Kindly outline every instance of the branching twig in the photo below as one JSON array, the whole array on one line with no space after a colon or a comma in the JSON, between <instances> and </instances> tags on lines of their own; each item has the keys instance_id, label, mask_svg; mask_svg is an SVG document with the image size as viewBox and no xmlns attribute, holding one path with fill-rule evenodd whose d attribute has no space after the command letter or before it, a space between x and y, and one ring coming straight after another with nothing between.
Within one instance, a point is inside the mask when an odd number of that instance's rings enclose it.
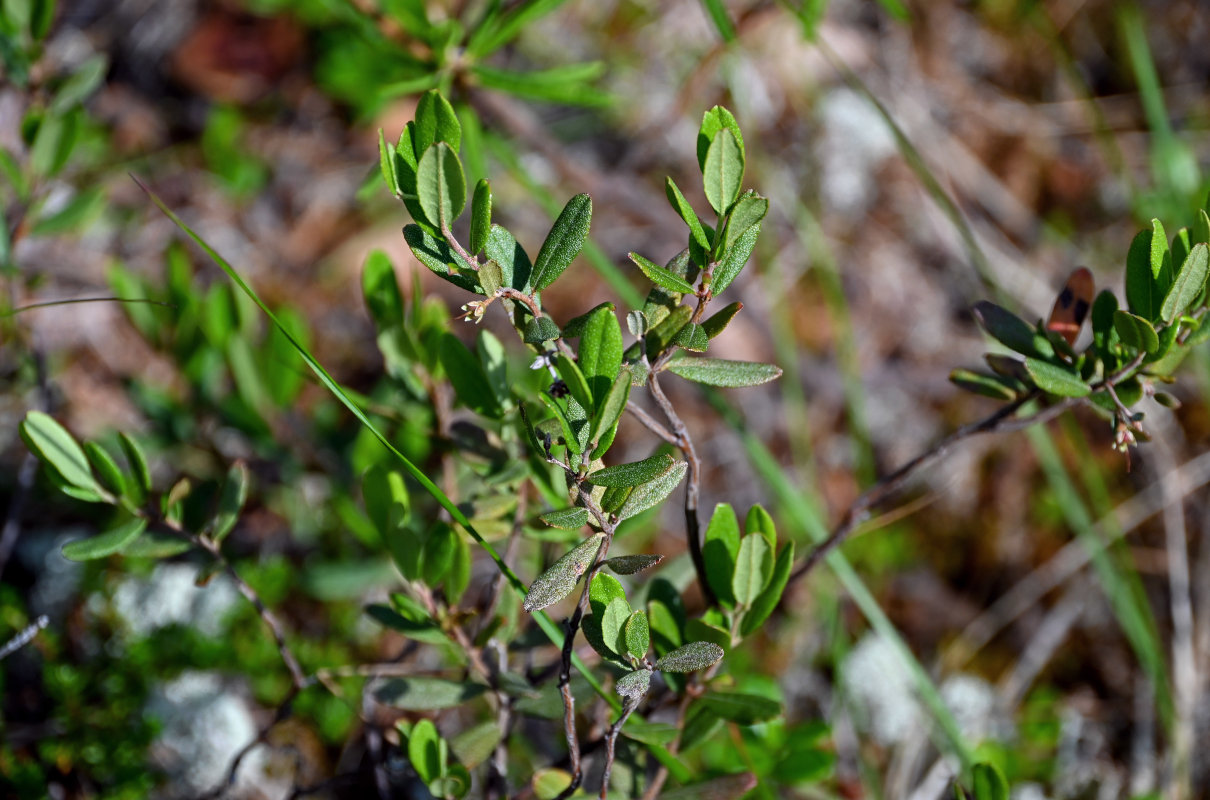
<instances>
[{"instance_id":1,"label":"branching twig","mask_svg":"<svg viewBox=\"0 0 1210 800\"><path fill-rule=\"evenodd\" d=\"M616 740L622 728L631 714L636 710L642 698L640 697L626 698L619 718L611 725L606 738L606 754L600 793L600 800L606 800L608 792L609 782L615 755Z\"/></svg>"}]
</instances>

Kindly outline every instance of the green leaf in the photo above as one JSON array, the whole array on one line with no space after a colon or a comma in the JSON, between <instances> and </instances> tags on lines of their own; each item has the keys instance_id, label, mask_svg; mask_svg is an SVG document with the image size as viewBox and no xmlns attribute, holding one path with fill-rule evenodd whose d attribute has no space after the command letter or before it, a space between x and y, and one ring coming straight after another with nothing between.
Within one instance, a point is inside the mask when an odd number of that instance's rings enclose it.
<instances>
[{"instance_id":1,"label":"green leaf","mask_svg":"<svg viewBox=\"0 0 1210 800\"><path fill-rule=\"evenodd\" d=\"M481 179L477 183L474 190L471 207L471 220L469 246L471 254L477 255L485 248L491 228L492 196L489 180Z\"/></svg>"},{"instance_id":2,"label":"green leaf","mask_svg":"<svg viewBox=\"0 0 1210 800\"><path fill-rule=\"evenodd\" d=\"M634 574L652 567L661 562L665 556L656 554L637 554L613 557L605 560L603 565L618 574Z\"/></svg>"},{"instance_id":3,"label":"green leaf","mask_svg":"<svg viewBox=\"0 0 1210 800\"><path fill-rule=\"evenodd\" d=\"M615 692L620 696L634 703L644 696L648 692L652 673L646 669L638 669L620 678L615 685ZM634 612L638 615L642 612Z\"/></svg>"},{"instance_id":4,"label":"green leaf","mask_svg":"<svg viewBox=\"0 0 1210 800\"><path fill-rule=\"evenodd\" d=\"M559 338L561 333L557 324L548 317L543 316L530 319L524 330L523 341L529 344L539 344Z\"/></svg>"},{"instance_id":5,"label":"green leaf","mask_svg":"<svg viewBox=\"0 0 1210 800\"><path fill-rule=\"evenodd\" d=\"M421 97L416 109L413 142L414 153L418 159L422 160L425 153L436 143L445 143L455 155L461 148L461 125L451 104L436 90L430 90Z\"/></svg>"},{"instance_id":6,"label":"green leaf","mask_svg":"<svg viewBox=\"0 0 1210 800\"><path fill-rule=\"evenodd\" d=\"M676 649L659 658L654 666L657 670L676 673L689 672L707 668L722 659L724 655L723 649L716 644L708 642L692 642Z\"/></svg>"},{"instance_id":7,"label":"green leaf","mask_svg":"<svg viewBox=\"0 0 1210 800\"><path fill-rule=\"evenodd\" d=\"M761 624L767 619L779 602L787 584L792 570L795 549L793 541L783 546L776 559L768 584L751 604L742 621L740 631L745 638L758 629Z\"/></svg>"},{"instance_id":8,"label":"green leaf","mask_svg":"<svg viewBox=\"0 0 1210 800\"><path fill-rule=\"evenodd\" d=\"M579 436L568 414L558 402L545 393L541 393L538 398L554 415L563 433L563 439L565 446L575 454L581 453L582 449L579 443Z\"/></svg>"},{"instance_id":9,"label":"green leaf","mask_svg":"<svg viewBox=\"0 0 1210 800\"><path fill-rule=\"evenodd\" d=\"M771 551L776 548L777 538L776 528L773 518L761 504L755 504L750 508L745 520L744 529L746 533L759 533L763 535Z\"/></svg>"},{"instance_id":10,"label":"green leaf","mask_svg":"<svg viewBox=\"0 0 1210 800\"><path fill-rule=\"evenodd\" d=\"M441 763L439 745L440 737L433 722L428 719L422 719L414 724L408 737L407 748L409 759L417 774L426 784L436 779L441 774Z\"/></svg>"},{"instance_id":11,"label":"green leaf","mask_svg":"<svg viewBox=\"0 0 1210 800\"><path fill-rule=\"evenodd\" d=\"M783 714L781 704L774 700L758 695L736 692L714 691L703 695L699 702L716 715L726 720L742 725L751 725L772 720Z\"/></svg>"},{"instance_id":12,"label":"green leaf","mask_svg":"<svg viewBox=\"0 0 1210 800\"><path fill-rule=\"evenodd\" d=\"M745 231L726 252L714 272L711 287L712 295L717 296L727 289L747 263L758 239L762 226L758 223Z\"/></svg>"},{"instance_id":13,"label":"green leaf","mask_svg":"<svg viewBox=\"0 0 1210 800\"><path fill-rule=\"evenodd\" d=\"M445 241L437 239L418 225L410 224L403 228L404 238L416 258L436 275L449 282L472 293L477 291L477 279L473 266L468 264L453 252ZM502 263L501 270L505 271Z\"/></svg>"},{"instance_id":14,"label":"green leaf","mask_svg":"<svg viewBox=\"0 0 1210 800\"><path fill-rule=\"evenodd\" d=\"M99 187L93 187L79 192L64 206L49 216L38 218L29 231L30 236L52 236L70 232L81 233L91 220L101 212L106 203L106 197Z\"/></svg>"},{"instance_id":15,"label":"green leaf","mask_svg":"<svg viewBox=\"0 0 1210 800\"><path fill-rule=\"evenodd\" d=\"M673 461L666 471L648 482L634 488L616 513L619 520L624 520L660 503L678 486L685 474L688 465L682 461Z\"/></svg>"},{"instance_id":16,"label":"green leaf","mask_svg":"<svg viewBox=\"0 0 1210 800\"><path fill-rule=\"evenodd\" d=\"M659 356L669 345L684 326L688 324L694 312L688 305L678 305L661 321L648 330L646 338L648 358L653 359Z\"/></svg>"},{"instance_id":17,"label":"green leaf","mask_svg":"<svg viewBox=\"0 0 1210 800\"><path fill-rule=\"evenodd\" d=\"M45 466L57 474L65 485L99 494L103 491L92 473L86 454L71 434L53 418L42 411L29 411L20 426L20 434L30 451L40 459Z\"/></svg>"},{"instance_id":18,"label":"green leaf","mask_svg":"<svg viewBox=\"0 0 1210 800\"><path fill-rule=\"evenodd\" d=\"M147 526L147 522L144 518L135 517L128 519L105 533L87 539L70 542L62 547L62 555L69 560L76 561L96 560L123 551L143 533Z\"/></svg>"},{"instance_id":19,"label":"green leaf","mask_svg":"<svg viewBox=\"0 0 1210 800\"><path fill-rule=\"evenodd\" d=\"M379 128L378 133L379 140L380 170L385 183L393 194L400 195L402 190L396 170L396 154L394 148L386 142L383 129Z\"/></svg>"},{"instance_id":20,"label":"green leaf","mask_svg":"<svg viewBox=\"0 0 1210 800\"><path fill-rule=\"evenodd\" d=\"M612 312L616 310L614 303L606 301L595 306L587 312L571 319L563 327L563 336L568 339L579 338L583 333L589 321L599 312L603 309Z\"/></svg>"},{"instance_id":21,"label":"green leaf","mask_svg":"<svg viewBox=\"0 0 1210 800\"><path fill-rule=\"evenodd\" d=\"M602 533L596 533L567 553L538 577L531 586L523 604L524 610L531 612L541 609L560 601L570 593L580 578L595 560L604 536Z\"/></svg>"},{"instance_id":22,"label":"green leaf","mask_svg":"<svg viewBox=\"0 0 1210 800\"><path fill-rule=\"evenodd\" d=\"M1008 783L998 767L989 762L982 762L974 765L972 772L973 792L974 800L1009 800L1009 790Z\"/></svg>"},{"instance_id":23,"label":"green leaf","mask_svg":"<svg viewBox=\"0 0 1210 800\"><path fill-rule=\"evenodd\" d=\"M732 507L728 503L717 504L706 530L702 552L704 561L707 581L712 591L721 604L729 608L735 606L735 596L732 589L732 579L735 572L735 565L740 546L740 531L737 517Z\"/></svg>"},{"instance_id":24,"label":"green leaf","mask_svg":"<svg viewBox=\"0 0 1210 800\"><path fill-rule=\"evenodd\" d=\"M416 641L439 645L447 644L449 640L438 624L426 615L408 616L384 605L372 604L365 608L366 614L378 623L407 637Z\"/></svg>"},{"instance_id":25,"label":"green leaf","mask_svg":"<svg viewBox=\"0 0 1210 800\"><path fill-rule=\"evenodd\" d=\"M1013 351L1032 357L1047 360L1055 357L1054 348L1048 340L1023 320L1002 307L987 301L981 301L975 305L973 310L976 320L987 333Z\"/></svg>"},{"instance_id":26,"label":"green leaf","mask_svg":"<svg viewBox=\"0 0 1210 800\"><path fill-rule=\"evenodd\" d=\"M645 656L650 646L650 629L646 614L641 610L636 610L630 616L625 625L624 637L626 653L635 659L640 660Z\"/></svg>"},{"instance_id":27,"label":"green leaf","mask_svg":"<svg viewBox=\"0 0 1210 800\"><path fill-rule=\"evenodd\" d=\"M492 224L485 246L485 254L500 266L503 284L520 291L527 291L532 273L532 266L528 256L509 231L501 226Z\"/></svg>"},{"instance_id":28,"label":"green leaf","mask_svg":"<svg viewBox=\"0 0 1210 800\"><path fill-rule=\"evenodd\" d=\"M1191 249L1162 303L1160 315L1163 321L1170 324L1190 309L1205 290L1208 275L1210 275L1210 248L1200 242Z\"/></svg>"},{"instance_id":29,"label":"green leaf","mask_svg":"<svg viewBox=\"0 0 1210 800\"><path fill-rule=\"evenodd\" d=\"M1025 367L1038 388L1050 394L1063 397L1085 397L1092 391L1089 385L1070 367L1062 366L1028 357L1025 361Z\"/></svg>"},{"instance_id":30,"label":"green leaf","mask_svg":"<svg viewBox=\"0 0 1210 800\"><path fill-rule=\"evenodd\" d=\"M489 720L462 731L450 740L450 748L459 762L468 769L474 769L491 757L503 734L495 720Z\"/></svg>"},{"instance_id":31,"label":"green leaf","mask_svg":"<svg viewBox=\"0 0 1210 800\"><path fill-rule=\"evenodd\" d=\"M367 258L362 272L362 292L368 309L377 329L381 331L391 329L403 324L404 314L402 297L397 281L393 266L388 256L380 250L373 250Z\"/></svg>"},{"instance_id":32,"label":"green leaf","mask_svg":"<svg viewBox=\"0 0 1210 800\"><path fill-rule=\"evenodd\" d=\"M704 189L708 202L721 217L727 213L739 194L744 174L744 155L738 142L730 130L725 129L716 134L708 150L703 170Z\"/></svg>"},{"instance_id":33,"label":"green leaf","mask_svg":"<svg viewBox=\"0 0 1210 800\"><path fill-rule=\"evenodd\" d=\"M717 31L724 42L733 42L736 38L736 32L723 0L702 0L702 3L714 24Z\"/></svg>"},{"instance_id":34,"label":"green leaf","mask_svg":"<svg viewBox=\"0 0 1210 800\"><path fill-rule=\"evenodd\" d=\"M594 405L585 407L597 412L603 407L607 396L619 373L623 355L623 344L620 326L612 309L602 308L592 314L581 332L578 356L578 365L586 380Z\"/></svg>"},{"instance_id":35,"label":"green leaf","mask_svg":"<svg viewBox=\"0 0 1210 800\"><path fill-rule=\"evenodd\" d=\"M692 322L685 325L673 340L673 344L694 352L703 352L708 349L709 338L701 325Z\"/></svg>"},{"instance_id":36,"label":"green leaf","mask_svg":"<svg viewBox=\"0 0 1210 800\"><path fill-rule=\"evenodd\" d=\"M571 774L563 770L555 768L545 768L535 772L531 780L534 796L539 800L555 800L563 795L564 791L573 783Z\"/></svg>"},{"instance_id":37,"label":"green leaf","mask_svg":"<svg viewBox=\"0 0 1210 800\"><path fill-rule=\"evenodd\" d=\"M1170 256L1165 232L1159 220L1152 219L1152 230L1145 230L1136 235L1130 245L1127 256L1126 281L1126 295L1128 306L1131 312L1150 321L1158 318L1162 301L1172 280Z\"/></svg>"},{"instance_id":38,"label":"green leaf","mask_svg":"<svg viewBox=\"0 0 1210 800\"><path fill-rule=\"evenodd\" d=\"M582 527L588 522L589 514L586 508L578 507L553 511L540 515L540 519L546 524L552 527L565 530L577 530Z\"/></svg>"},{"instance_id":39,"label":"green leaf","mask_svg":"<svg viewBox=\"0 0 1210 800\"><path fill-rule=\"evenodd\" d=\"M603 616L605 610L612 601L619 598L625 600L625 591L623 586L616 578L599 571L594 577L590 589L590 607L593 615Z\"/></svg>"},{"instance_id":40,"label":"green leaf","mask_svg":"<svg viewBox=\"0 0 1210 800\"><path fill-rule=\"evenodd\" d=\"M458 397L464 404L478 413L491 418L499 418L503 413L496 396L478 359L456 336L449 332L441 334L438 345L438 357Z\"/></svg>"},{"instance_id":41,"label":"green leaf","mask_svg":"<svg viewBox=\"0 0 1210 800\"><path fill-rule=\"evenodd\" d=\"M560 214L543 244L534 263L532 277L533 288L535 292L543 290L557 279L581 251L587 238L591 222L592 202L588 194L579 194L571 199Z\"/></svg>"},{"instance_id":42,"label":"green leaf","mask_svg":"<svg viewBox=\"0 0 1210 800\"><path fill-rule=\"evenodd\" d=\"M671 457L665 454L657 454L641 461L607 467L589 474L586 480L596 486L613 487L638 486L653 480L669 471L675 462Z\"/></svg>"},{"instance_id":43,"label":"green leaf","mask_svg":"<svg viewBox=\"0 0 1210 800\"><path fill-rule=\"evenodd\" d=\"M684 294L695 294L694 287L683 279L635 252L630 252L628 255L631 261L636 264L646 277L657 285L672 292Z\"/></svg>"},{"instance_id":44,"label":"green leaf","mask_svg":"<svg viewBox=\"0 0 1210 800\"><path fill-rule=\"evenodd\" d=\"M711 246L710 240L706 233L701 221L692 207L672 179L667 177L665 186L667 199L674 209L689 228L691 240L704 251L708 251Z\"/></svg>"},{"instance_id":45,"label":"green leaf","mask_svg":"<svg viewBox=\"0 0 1210 800\"><path fill-rule=\"evenodd\" d=\"M695 618L687 620L685 627L685 638L690 640L711 642L723 648L724 652L728 652L732 645L732 637L730 631L702 619Z\"/></svg>"},{"instance_id":46,"label":"green leaf","mask_svg":"<svg viewBox=\"0 0 1210 800\"><path fill-rule=\"evenodd\" d=\"M461 682L426 676L411 676L402 678L386 679L374 689L373 693L378 702L396 708L412 711L433 711L456 707L477 698L488 689L484 684Z\"/></svg>"},{"instance_id":47,"label":"green leaf","mask_svg":"<svg viewBox=\"0 0 1210 800\"><path fill-rule=\"evenodd\" d=\"M220 542L233 530L248 496L249 476L247 467L241 460L230 466L219 498L217 512L212 521L211 538L216 542Z\"/></svg>"},{"instance_id":48,"label":"green leaf","mask_svg":"<svg viewBox=\"0 0 1210 800\"><path fill-rule=\"evenodd\" d=\"M67 112L87 99L101 84L105 77L108 67L107 57L97 54L75 66L70 76L55 93L48 110L49 114L60 115Z\"/></svg>"},{"instance_id":49,"label":"green leaf","mask_svg":"<svg viewBox=\"0 0 1210 800\"><path fill-rule=\"evenodd\" d=\"M742 235L755 225L759 225L767 213L770 201L750 190L741 195L728 217L723 239L723 252L735 245Z\"/></svg>"},{"instance_id":50,"label":"green leaf","mask_svg":"<svg viewBox=\"0 0 1210 800\"><path fill-rule=\"evenodd\" d=\"M423 581L430 587L437 587L449 572L454 563L458 540L458 534L449 523L438 521L432 527L424 542L421 560Z\"/></svg>"},{"instance_id":51,"label":"green leaf","mask_svg":"<svg viewBox=\"0 0 1210 800\"><path fill-rule=\"evenodd\" d=\"M715 106L704 113L703 118L696 141L696 149L700 168L704 171L709 149L719 132L725 129L731 132L737 142L742 156L744 149L744 141L742 133L738 124L731 112L722 106Z\"/></svg>"},{"instance_id":52,"label":"green leaf","mask_svg":"<svg viewBox=\"0 0 1210 800\"><path fill-rule=\"evenodd\" d=\"M585 410L593 407L592 395L586 378L576 361L570 358L564 353L559 353L555 360L555 367L561 378L566 383L571 395Z\"/></svg>"},{"instance_id":53,"label":"green leaf","mask_svg":"<svg viewBox=\"0 0 1210 800\"><path fill-rule=\"evenodd\" d=\"M735 361L713 358L683 358L670 361L665 369L686 379L713 386L732 388L760 385L780 377L782 369L774 365L752 362Z\"/></svg>"},{"instance_id":54,"label":"green leaf","mask_svg":"<svg viewBox=\"0 0 1210 800\"><path fill-rule=\"evenodd\" d=\"M976 394L998 400L1010 401L1016 398L1017 394L1012 384L1002 376L977 372L965 369L954 369L949 376L949 380L961 388Z\"/></svg>"},{"instance_id":55,"label":"green leaf","mask_svg":"<svg viewBox=\"0 0 1210 800\"><path fill-rule=\"evenodd\" d=\"M628 602L623 598L614 598L606 607L601 617L602 636L605 644L613 652L621 655L626 652L626 643L623 637L625 626L631 615L631 608Z\"/></svg>"},{"instance_id":56,"label":"green leaf","mask_svg":"<svg viewBox=\"0 0 1210 800\"><path fill-rule=\"evenodd\" d=\"M600 404L600 409L594 417L589 441L600 443L591 454L592 458L599 458L607 448L606 439L611 431L616 430L616 426L627 404L632 382L632 375L629 366L620 368L618 376Z\"/></svg>"},{"instance_id":57,"label":"green leaf","mask_svg":"<svg viewBox=\"0 0 1210 800\"><path fill-rule=\"evenodd\" d=\"M462 167L455 151L446 142L438 142L423 153L417 168L417 192L420 205L427 220L439 230L446 231L451 229L454 221L464 208L466 200L466 185Z\"/></svg>"},{"instance_id":58,"label":"green leaf","mask_svg":"<svg viewBox=\"0 0 1210 800\"><path fill-rule=\"evenodd\" d=\"M750 607L768 583L771 573L773 559L771 549L763 535L754 533L745 536L741 539L732 580L732 592L737 604L742 607Z\"/></svg>"},{"instance_id":59,"label":"green leaf","mask_svg":"<svg viewBox=\"0 0 1210 800\"><path fill-rule=\"evenodd\" d=\"M1159 338L1153 326L1145 318L1119 309L1114 314L1114 327L1123 343L1128 346L1138 351L1153 353L1159 349Z\"/></svg>"},{"instance_id":60,"label":"green leaf","mask_svg":"<svg viewBox=\"0 0 1210 800\"><path fill-rule=\"evenodd\" d=\"M100 482L105 489L116 495L121 496L127 493L127 483L124 475L108 451L95 442L85 442L84 447L88 459Z\"/></svg>"},{"instance_id":61,"label":"green leaf","mask_svg":"<svg viewBox=\"0 0 1210 800\"><path fill-rule=\"evenodd\" d=\"M135 440L122 431L119 435L119 441L129 466L134 476L137 484L145 493L150 491L152 486L150 469L145 455L142 449Z\"/></svg>"},{"instance_id":62,"label":"green leaf","mask_svg":"<svg viewBox=\"0 0 1210 800\"><path fill-rule=\"evenodd\" d=\"M728 305L714 314L709 318L703 322L701 326L709 339L713 339L723 332L728 325L738 312L743 308L743 304L737 301Z\"/></svg>"}]
</instances>

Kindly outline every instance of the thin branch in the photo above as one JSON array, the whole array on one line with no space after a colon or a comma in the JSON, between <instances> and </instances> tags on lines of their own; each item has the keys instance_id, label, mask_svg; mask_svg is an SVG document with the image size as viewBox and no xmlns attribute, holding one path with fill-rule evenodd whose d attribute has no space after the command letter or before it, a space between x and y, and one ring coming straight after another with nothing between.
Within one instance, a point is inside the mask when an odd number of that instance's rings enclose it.
<instances>
[{"instance_id":1,"label":"thin branch","mask_svg":"<svg viewBox=\"0 0 1210 800\"><path fill-rule=\"evenodd\" d=\"M652 416L644 408L632 403L628 403L626 407L626 411L630 412L636 419L658 437L675 446L678 445L678 441L674 434Z\"/></svg>"},{"instance_id":2,"label":"thin branch","mask_svg":"<svg viewBox=\"0 0 1210 800\"><path fill-rule=\"evenodd\" d=\"M49 624L49 618L45 615L41 615L36 620L14 636L0 648L0 661L28 644L36 637L39 632Z\"/></svg>"},{"instance_id":3,"label":"thin branch","mask_svg":"<svg viewBox=\"0 0 1210 800\"><path fill-rule=\"evenodd\" d=\"M600 800L606 800L608 793L609 781L615 757L616 740L622 728L631 714L636 710L641 701L642 696L634 698L627 698L619 718L611 725L606 738L606 754L600 793Z\"/></svg>"},{"instance_id":4,"label":"thin branch","mask_svg":"<svg viewBox=\"0 0 1210 800\"><path fill-rule=\"evenodd\" d=\"M700 461L687 427L659 385L655 366L663 362L657 360L648 379L649 390L666 417L676 438L676 444L685 456L688 467L687 471L684 509L686 524L687 542L700 588L707 605L715 605L716 599L707 579L698 518L698 506L700 494Z\"/></svg>"},{"instance_id":5,"label":"thin branch","mask_svg":"<svg viewBox=\"0 0 1210 800\"><path fill-rule=\"evenodd\" d=\"M255 738L241 749L233 758L228 768L226 776L214 789L200 796L199 800L215 800L223 795L234 785L239 768L243 761L250 752L260 745L267 743L269 734L279 724L291 716L292 712L292 704L301 689L294 687L283 702L278 706L271 721L259 729Z\"/></svg>"}]
</instances>

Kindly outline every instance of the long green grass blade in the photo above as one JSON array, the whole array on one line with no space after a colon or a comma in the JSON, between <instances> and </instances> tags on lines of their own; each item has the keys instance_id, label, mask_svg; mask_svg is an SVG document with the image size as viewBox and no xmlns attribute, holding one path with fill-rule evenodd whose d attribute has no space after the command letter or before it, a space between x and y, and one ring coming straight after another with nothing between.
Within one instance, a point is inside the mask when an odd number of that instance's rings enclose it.
<instances>
[{"instance_id":1,"label":"long green grass blade","mask_svg":"<svg viewBox=\"0 0 1210 800\"><path fill-rule=\"evenodd\" d=\"M302 343L297 340L233 267L182 220L156 195L136 179L140 186L163 213L200 247L261 310L296 350L315 374L322 385L338 399L371 434L401 462L407 471L491 557L506 580L522 599L526 596L527 588L517 575L474 527L470 520L431 479L396 448ZM617 710L621 704L601 684L577 656L572 655L574 664L598 694ZM561 647L565 638L555 622L543 611L532 615L540 628L556 646Z\"/></svg>"}]
</instances>

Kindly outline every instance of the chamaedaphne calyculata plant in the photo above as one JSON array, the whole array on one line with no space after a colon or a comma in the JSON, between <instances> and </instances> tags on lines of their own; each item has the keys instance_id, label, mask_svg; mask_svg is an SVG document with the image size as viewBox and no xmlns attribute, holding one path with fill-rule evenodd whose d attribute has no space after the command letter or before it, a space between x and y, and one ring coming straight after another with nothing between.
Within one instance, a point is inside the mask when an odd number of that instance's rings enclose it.
<instances>
[{"instance_id":1,"label":"chamaedaphne calyculata plant","mask_svg":"<svg viewBox=\"0 0 1210 800\"><path fill-rule=\"evenodd\" d=\"M1021 428L1085 403L1112 419L1116 444L1124 449L1144 437L1137 402L1167 381L1189 348L1204 340L1210 223L1204 211L1169 242L1159 221L1135 238L1127 258L1125 307L1107 290L1094 298L1089 272L1074 273L1047 320L1031 325L1003 307L981 302L974 310L984 329L1014 354L989 354L991 372L955 371L954 382L1007 403L986 419L963 427L878 482L852 504L829 535L796 563L794 543L779 539L772 517L759 505L741 515L725 502L701 514L701 465L690 430L662 387L680 378L717 388L754 386L779 377L777 366L703 356L743 306L710 307L736 279L753 252L769 202L744 186L745 147L736 118L719 106L705 113L695 144L710 219L703 219L670 178L667 199L686 226L686 246L662 264L637 252L629 258L652 285L642 306L623 315L609 302L559 321L545 312L541 296L571 266L587 240L593 205L587 194L570 199L533 257L492 215L492 186L483 179L468 191L460 158L462 122L439 92L428 92L396 142L379 137L382 178L412 216L402 235L421 264L468 294L461 318L475 324L498 307L519 341L506 343L478 325L468 347L442 304L415 291L406 304L388 258L376 252L365 263L362 287L393 394L354 398L307 351L305 326L295 313L268 308L230 265L163 205L159 205L273 322L269 337L259 343L231 292L192 293L179 250L170 256L176 329L166 331L138 305L129 310L141 333L187 355L198 387L212 386L228 371L239 403L212 396L215 406L264 434L275 409L290 405L301 386L288 364L269 385L256 384L257 364L282 366L282 353L295 353L351 412L382 456L352 456L363 508L356 536L394 562L400 590L365 610L374 621L436 651L450 667L423 674L394 665L322 666L296 654L291 633L223 552L254 487L248 467L236 461L212 492L199 493L187 477L156 493L147 457L134 437L118 436L119 459L99 442L80 443L47 413L29 412L20 430L55 486L73 499L112 507L104 533L66 546L65 556L85 561L118 555L164 558L191 552L209 561L199 580L223 571L256 608L290 675L290 689L254 748L308 691L342 692L339 678L369 676L364 692L403 715L388 733L429 793L438 797L466 797L478 781L487 797L511 796L525 782L539 798L568 797L588 786L606 795L658 797L670 776L688 792L738 798L758 780L750 771L702 781L680 759L728 723L748 726L777 719L782 707L766 696L735 690L725 674L727 654L762 628L792 579L803 576L918 470L967 435ZM662 503L682 488L688 570L667 578L658 553L612 554L620 524ZM561 727L566 751L530 766L519 720L534 717ZM650 432L649 457L623 464L609 457L623 415L629 413ZM774 767L813 758L826 775L829 754L815 746L819 734L804 729L791 746L780 741ZM978 799L1003 796L1007 790L994 768L972 764L963 774ZM415 439L430 434L444 443L437 482L420 467ZM484 593L470 589L475 548L494 561L498 577ZM430 716L456 708L478 721L444 736ZM553 663L534 669L542 651L527 618L556 649ZM1075 344L1085 318L1092 317L1092 343L1077 353ZM447 385L466 413L455 420L441 392ZM561 627L544 610L574 599ZM581 636L600 659L590 666L576 655ZM118 271L114 286L132 288L133 277ZM529 371L509 363L522 348ZM656 411L632 401L646 392ZM655 721L642 710L673 709ZM247 748L229 768L232 781Z\"/></svg>"}]
</instances>

